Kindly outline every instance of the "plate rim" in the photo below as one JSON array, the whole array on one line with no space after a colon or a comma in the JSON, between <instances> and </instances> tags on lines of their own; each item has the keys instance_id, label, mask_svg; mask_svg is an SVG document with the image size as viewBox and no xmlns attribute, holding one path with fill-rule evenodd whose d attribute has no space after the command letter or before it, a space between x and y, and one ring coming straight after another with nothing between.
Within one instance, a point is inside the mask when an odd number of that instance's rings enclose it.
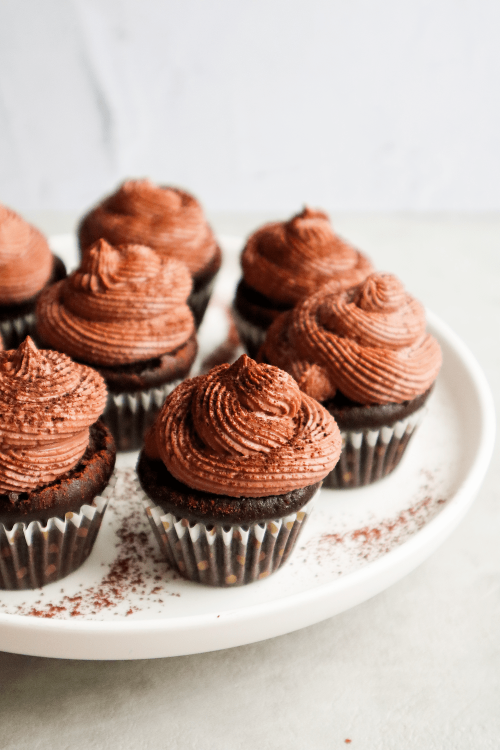
<instances>
[{"instance_id":1,"label":"plate rim","mask_svg":"<svg viewBox=\"0 0 500 750\"><path fill-rule=\"evenodd\" d=\"M486 473L493 452L496 427L494 400L485 374L469 348L451 328L435 314L426 309L427 322L457 354L472 382L479 405L479 437L471 465L458 489L438 514L407 540L376 560L357 570L325 583L269 601L208 613L184 615L179 617L130 620L122 618L112 621L50 619L27 615L0 613L0 648L4 647L2 643L2 631L16 629L20 634L27 629L35 634L54 637L57 633L67 636L81 634L91 638L116 636L120 638L148 634L161 634L167 637L180 632L188 638L198 631L215 632L215 642L231 627L244 624L256 624L301 608L308 611L308 616L301 618L301 624L292 621L285 627L276 626L269 635L238 637L228 644L175 648L158 653L158 657L200 653L255 642L296 630L326 619L370 598L404 577L432 554L454 530L472 504ZM103 656L65 656L62 658L117 659L152 658L141 653L137 655ZM328 607L328 600L343 593L350 602L340 607ZM367 584L371 584L371 593L367 596L348 596L349 591L355 594ZM15 653L44 654L32 644L27 650L24 643L23 648ZM316 611L320 603L324 604L319 617ZM378 586L376 582L385 576L389 577ZM54 656L57 649L51 649L47 656Z\"/></svg>"}]
</instances>

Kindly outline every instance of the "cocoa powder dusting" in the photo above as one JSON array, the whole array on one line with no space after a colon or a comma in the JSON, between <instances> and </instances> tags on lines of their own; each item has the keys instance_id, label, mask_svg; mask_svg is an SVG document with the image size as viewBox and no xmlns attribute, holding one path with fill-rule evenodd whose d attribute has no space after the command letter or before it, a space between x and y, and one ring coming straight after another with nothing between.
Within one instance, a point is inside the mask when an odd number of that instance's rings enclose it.
<instances>
[{"instance_id":1,"label":"cocoa powder dusting","mask_svg":"<svg viewBox=\"0 0 500 750\"><path fill-rule=\"evenodd\" d=\"M337 574L351 572L365 563L373 561L386 554L406 541L430 521L447 501L447 498L440 496L434 486L434 476L427 471L421 470L421 485L410 500L411 505L393 516L371 524L366 524L357 528L325 533L308 541L302 550L313 557L318 566L342 561L347 570L340 568L336 570Z\"/></svg>"},{"instance_id":2,"label":"cocoa powder dusting","mask_svg":"<svg viewBox=\"0 0 500 750\"><path fill-rule=\"evenodd\" d=\"M175 605L182 592L190 598L196 592L162 559L142 506L133 470L119 470L117 482L95 550L83 567L66 579L33 592L0 592L0 612L43 618L97 620L134 617L175 616L180 611ZM340 512L337 518L331 510L335 492L325 492L316 512L317 530L295 551L287 565L288 583L292 588L301 580L310 583L312 575L318 583L330 581L337 576L348 574L381 557L410 538L436 515L447 501L438 477L422 470L419 485L407 500L406 506L381 520L370 522L369 518L361 525L352 527ZM321 525L322 515L325 525Z\"/></svg>"},{"instance_id":3,"label":"cocoa powder dusting","mask_svg":"<svg viewBox=\"0 0 500 750\"><path fill-rule=\"evenodd\" d=\"M51 595L52 601L44 603L40 597L32 606L23 603L16 607L8 606L0 600L0 611L43 618L85 618L97 616L105 610L115 615L128 616L146 609L155 610L154 605L163 605L167 597L180 597L178 592L168 590L168 584L179 579L178 574L170 570L168 565L161 557L156 543L149 530L147 519L132 482L135 472L128 470L122 474L123 482L117 482L116 495L110 502L107 514L113 515L116 555L108 570L97 584L83 587L76 593L65 593L65 588L59 589L59 596ZM43 597L50 592L51 586L37 591L38 596ZM79 576L78 570L68 581ZM88 565L96 562L92 555ZM66 583L64 578L58 585Z\"/></svg>"}]
</instances>

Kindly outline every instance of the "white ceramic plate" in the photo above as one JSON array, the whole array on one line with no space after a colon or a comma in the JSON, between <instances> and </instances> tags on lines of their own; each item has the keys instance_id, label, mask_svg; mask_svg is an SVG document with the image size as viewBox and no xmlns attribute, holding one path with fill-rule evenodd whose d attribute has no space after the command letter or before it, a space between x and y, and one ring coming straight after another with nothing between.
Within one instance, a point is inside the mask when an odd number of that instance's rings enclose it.
<instances>
[{"instance_id":1,"label":"white ceramic plate","mask_svg":"<svg viewBox=\"0 0 500 750\"><path fill-rule=\"evenodd\" d=\"M268 579L239 589L210 589L182 580L163 563L132 485L134 454L120 455L116 496L112 501L91 557L80 569L62 581L32 592L0 592L0 650L51 657L90 659L130 659L172 656L221 649L266 639L316 623L368 599L409 573L435 550L459 523L472 503L487 468L493 447L495 427L493 402L485 377L468 349L446 325L429 312L429 328L440 341L445 360L424 421L396 472L378 483L365 488L338 492L323 490L293 556L283 569ZM200 334L206 350L224 335L225 319L216 299ZM219 299L230 295L236 271L233 253L219 286ZM60 252L69 246L60 237L54 244Z\"/></svg>"}]
</instances>

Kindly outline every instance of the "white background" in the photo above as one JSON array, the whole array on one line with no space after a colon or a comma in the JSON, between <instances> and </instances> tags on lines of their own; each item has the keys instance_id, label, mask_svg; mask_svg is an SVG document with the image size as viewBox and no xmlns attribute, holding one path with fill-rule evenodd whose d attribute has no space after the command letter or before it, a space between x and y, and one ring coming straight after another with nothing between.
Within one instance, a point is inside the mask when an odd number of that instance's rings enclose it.
<instances>
[{"instance_id":1,"label":"white background","mask_svg":"<svg viewBox=\"0 0 500 750\"><path fill-rule=\"evenodd\" d=\"M335 210L490 211L500 209L500 44L500 3L493 0L152 0L2 0L0 7L0 200L20 210L60 209L82 211L126 176L149 176L161 182L186 186L212 211L295 211L305 202Z\"/></svg>"}]
</instances>

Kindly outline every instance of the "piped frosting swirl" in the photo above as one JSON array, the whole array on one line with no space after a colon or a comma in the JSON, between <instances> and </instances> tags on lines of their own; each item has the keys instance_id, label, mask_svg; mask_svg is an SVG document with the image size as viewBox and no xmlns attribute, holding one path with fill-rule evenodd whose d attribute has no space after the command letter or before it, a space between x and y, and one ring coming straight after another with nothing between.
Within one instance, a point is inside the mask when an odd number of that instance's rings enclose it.
<instances>
[{"instance_id":1,"label":"piped frosting swirl","mask_svg":"<svg viewBox=\"0 0 500 750\"><path fill-rule=\"evenodd\" d=\"M139 245L126 245L114 247L101 239L85 252L80 267L66 279L50 287L40 296L37 307L37 328L42 339L56 349L66 352L74 358L98 365L121 365L151 359L173 351L186 342L195 332L192 313L186 303L193 282L185 263L158 255L150 248Z\"/></svg>"},{"instance_id":2,"label":"piped frosting swirl","mask_svg":"<svg viewBox=\"0 0 500 750\"><path fill-rule=\"evenodd\" d=\"M232 365L223 365L213 368L208 374L185 381L168 397L155 423L153 447L168 469L177 479L193 488L234 497L261 497L284 493L319 482L332 470L339 458L341 447L340 433L335 421L321 405L301 392L289 375L275 367L258 364L244 354ZM151 446L151 435L147 445Z\"/></svg>"},{"instance_id":3,"label":"piped frosting swirl","mask_svg":"<svg viewBox=\"0 0 500 750\"><path fill-rule=\"evenodd\" d=\"M203 269L217 253L216 240L199 203L192 195L178 188L157 186L148 179L126 181L111 195L106 198L85 216L79 228L80 247L84 250L102 237L113 245L139 244L151 247L162 255L184 261L193 275Z\"/></svg>"},{"instance_id":4,"label":"piped frosting swirl","mask_svg":"<svg viewBox=\"0 0 500 750\"><path fill-rule=\"evenodd\" d=\"M3 417L0 426L0 492L22 492L37 488L52 481L76 466L86 449L89 441L89 428L99 417L106 405L107 391L102 377L93 369L73 362L68 356L49 350L39 350L28 336L18 349L0 353L0 409Z\"/></svg>"},{"instance_id":5,"label":"piped frosting swirl","mask_svg":"<svg viewBox=\"0 0 500 750\"><path fill-rule=\"evenodd\" d=\"M315 291L325 283L335 281L340 291L358 284L372 271L372 265L365 256L334 233L327 215L323 211L306 208L287 222L272 223L264 226L251 235L243 251L241 261L245 283L271 300L292 306L299 300Z\"/></svg>"},{"instance_id":6,"label":"piped frosting swirl","mask_svg":"<svg viewBox=\"0 0 500 750\"><path fill-rule=\"evenodd\" d=\"M366 405L404 402L424 393L436 379L442 360L439 344L426 330L425 313L421 304L407 293L399 280L391 274L373 273L355 289L339 292L335 285L328 285L276 320L271 327L259 356L293 375L302 390L320 401L325 401L334 396L337 390L353 401Z\"/></svg>"},{"instance_id":7,"label":"piped frosting swirl","mask_svg":"<svg viewBox=\"0 0 500 750\"><path fill-rule=\"evenodd\" d=\"M53 269L53 256L43 235L14 211L0 204L0 304L7 305L23 302L32 298L44 287L49 280Z\"/></svg>"}]
</instances>

